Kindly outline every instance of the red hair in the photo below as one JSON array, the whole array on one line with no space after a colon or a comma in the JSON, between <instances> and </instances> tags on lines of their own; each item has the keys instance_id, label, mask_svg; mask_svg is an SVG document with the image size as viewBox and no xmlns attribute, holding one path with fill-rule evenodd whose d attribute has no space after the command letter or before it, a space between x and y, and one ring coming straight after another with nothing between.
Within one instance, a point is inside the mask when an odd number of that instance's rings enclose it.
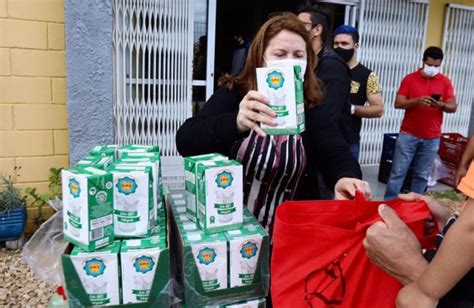
<instances>
[{"instance_id":1,"label":"red hair","mask_svg":"<svg viewBox=\"0 0 474 308\"><path fill-rule=\"evenodd\" d=\"M273 17L263 24L256 35L248 53L245 65L240 74L237 76L224 75L220 80L221 84L225 84L231 89L236 89L242 95L246 95L248 91L257 89L256 76L256 67L264 67L264 53L271 39L284 30L292 32L302 37L306 43L307 63L304 79L304 88L305 106L312 107L320 103L322 95L321 85L314 72L316 65L316 56L312 48L308 32L303 25L295 15L291 13L283 13L283 14Z\"/></svg>"}]
</instances>

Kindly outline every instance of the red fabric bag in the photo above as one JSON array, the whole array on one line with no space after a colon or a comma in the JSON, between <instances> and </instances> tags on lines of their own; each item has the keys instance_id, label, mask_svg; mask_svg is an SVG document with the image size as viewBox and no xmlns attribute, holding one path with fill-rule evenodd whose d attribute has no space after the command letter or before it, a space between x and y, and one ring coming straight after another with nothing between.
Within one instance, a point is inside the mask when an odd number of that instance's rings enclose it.
<instances>
[{"instance_id":1,"label":"red fabric bag","mask_svg":"<svg viewBox=\"0 0 474 308\"><path fill-rule=\"evenodd\" d=\"M339 201L290 201L282 204L277 208L273 237L273 254L271 264L271 292L274 307L351 307L395 307L395 297L402 286L398 281L370 262L362 245L367 228L375 222L381 220L378 214L378 206L382 203L388 204L412 230L425 248L433 248L435 232L428 236L424 236L424 222L431 214L425 201L404 202L399 199L387 202L377 201L366 201L361 195L357 195L355 200Z\"/></svg>"}]
</instances>

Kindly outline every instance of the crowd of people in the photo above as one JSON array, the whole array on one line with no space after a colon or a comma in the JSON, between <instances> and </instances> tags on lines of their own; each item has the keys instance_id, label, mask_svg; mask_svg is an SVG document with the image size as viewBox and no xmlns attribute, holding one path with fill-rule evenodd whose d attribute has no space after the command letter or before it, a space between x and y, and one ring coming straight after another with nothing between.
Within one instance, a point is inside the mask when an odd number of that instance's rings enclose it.
<instances>
[{"instance_id":1,"label":"crowd of people","mask_svg":"<svg viewBox=\"0 0 474 308\"><path fill-rule=\"evenodd\" d=\"M353 26L342 25L330 34L327 16L316 8L304 5L294 13L283 13L272 17L259 29L251 44L242 44L243 51L236 54L236 62L243 63L242 68L222 77L220 81L221 86L198 113L181 126L176 137L178 151L184 156L218 152L242 162L244 173L244 203L271 235L277 206L286 200L314 200L327 198L326 190L332 191L335 200L354 199L357 190L362 192L367 199L371 198L370 185L363 180L359 163L361 119L382 117L384 110L381 86L376 73L357 61L359 34ZM405 285L398 295L397 306L405 307L473 307L474 298L474 166L469 169L474 153L474 142L472 137L457 174L458 188L469 197L460 215L451 217L436 201L424 195L427 185L428 173L439 146L443 114L455 112L457 106L451 81L439 72L444 53L437 47L428 47L422 56L422 67L401 80L394 107L405 111L396 145L392 168L385 195L386 200L397 198L408 201L421 198L426 201L432 212L431 228L436 223L440 230L437 252L423 255L419 243L410 230L389 206L381 204L379 214L383 221L376 223L369 228L363 243L370 260ZM268 106L270 100L256 89L256 71L258 67L282 65L294 61L303 67L306 130L298 135L267 135L259 125L276 126L275 111ZM408 169L412 163L414 172L410 189L412 193L399 195ZM326 44L332 33L333 47ZM242 54L247 54L243 62Z\"/></svg>"}]
</instances>

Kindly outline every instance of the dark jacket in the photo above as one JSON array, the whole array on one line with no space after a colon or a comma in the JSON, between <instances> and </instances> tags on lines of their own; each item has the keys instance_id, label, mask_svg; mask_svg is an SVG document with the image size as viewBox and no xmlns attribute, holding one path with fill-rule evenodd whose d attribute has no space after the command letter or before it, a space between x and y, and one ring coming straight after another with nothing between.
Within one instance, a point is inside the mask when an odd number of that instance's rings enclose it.
<instances>
[{"instance_id":1,"label":"dark jacket","mask_svg":"<svg viewBox=\"0 0 474 308\"><path fill-rule=\"evenodd\" d=\"M352 120L351 113L350 93L351 79L350 69L340 56L339 56L330 48L326 46L318 53L318 64L316 70L317 77L323 82L324 90L323 100L321 105L322 113L326 114L334 120L341 133L345 140L349 143L351 139L351 132L352 128L351 121Z\"/></svg>"},{"instance_id":2,"label":"dark jacket","mask_svg":"<svg viewBox=\"0 0 474 308\"><path fill-rule=\"evenodd\" d=\"M307 157L307 164L304 177L300 181L296 199L319 199L319 190L314 166L317 161L321 162L321 170L327 186L333 188L336 182L343 177L361 178L361 171L358 163L351 154L346 143L332 121L328 118L316 107L305 112L306 130L302 135ZM179 129L176 136L177 151L183 156L188 156L216 152L232 157L232 149L236 142L240 141L248 136L248 132L243 134L238 132L236 121L240 102L244 98L235 91L230 90L225 86L216 91L197 115L187 120Z\"/></svg>"}]
</instances>

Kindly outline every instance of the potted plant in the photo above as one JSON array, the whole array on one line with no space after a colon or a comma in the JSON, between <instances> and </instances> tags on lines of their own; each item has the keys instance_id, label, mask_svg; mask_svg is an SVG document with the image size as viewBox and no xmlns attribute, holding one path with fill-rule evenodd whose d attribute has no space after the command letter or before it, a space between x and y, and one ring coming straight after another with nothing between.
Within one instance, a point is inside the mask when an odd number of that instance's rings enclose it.
<instances>
[{"instance_id":1,"label":"potted plant","mask_svg":"<svg viewBox=\"0 0 474 308\"><path fill-rule=\"evenodd\" d=\"M26 197L22 197L19 189L14 187L15 179L11 176L1 176L0 179L0 241L15 241L22 238L26 223Z\"/></svg>"}]
</instances>

